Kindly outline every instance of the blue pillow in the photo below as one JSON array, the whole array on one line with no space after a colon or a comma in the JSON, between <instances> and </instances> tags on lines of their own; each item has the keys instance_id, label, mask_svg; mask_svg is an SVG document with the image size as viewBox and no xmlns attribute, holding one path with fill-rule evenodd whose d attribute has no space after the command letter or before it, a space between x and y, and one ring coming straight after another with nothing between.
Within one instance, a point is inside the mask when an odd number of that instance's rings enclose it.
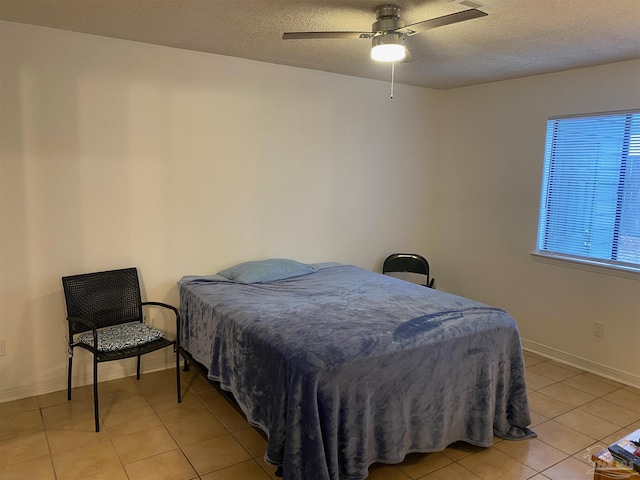
<instances>
[{"instance_id":1,"label":"blue pillow","mask_svg":"<svg viewBox=\"0 0 640 480\"><path fill-rule=\"evenodd\" d=\"M245 283L263 283L297 277L313 273L318 270L314 266L297 262L289 259L270 259L261 261L248 261L218 272L219 275L233 281Z\"/></svg>"}]
</instances>

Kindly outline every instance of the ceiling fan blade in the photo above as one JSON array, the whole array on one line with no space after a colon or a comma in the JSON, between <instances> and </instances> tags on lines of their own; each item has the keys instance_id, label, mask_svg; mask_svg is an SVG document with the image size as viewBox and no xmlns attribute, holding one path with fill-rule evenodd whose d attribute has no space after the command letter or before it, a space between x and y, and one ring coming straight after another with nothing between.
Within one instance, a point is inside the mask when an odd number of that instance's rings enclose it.
<instances>
[{"instance_id":1,"label":"ceiling fan blade","mask_svg":"<svg viewBox=\"0 0 640 480\"><path fill-rule=\"evenodd\" d=\"M474 9L469 9L463 11L411 24L395 30L395 32L410 36L423 31L464 21L487 16L487 13Z\"/></svg>"},{"instance_id":2,"label":"ceiling fan blade","mask_svg":"<svg viewBox=\"0 0 640 480\"><path fill-rule=\"evenodd\" d=\"M297 39L333 39L366 38L371 38L376 33L372 32L339 31L326 31L322 32L287 32L283 34L282 39L286 40Z\"/></svg>"}]
</instances>

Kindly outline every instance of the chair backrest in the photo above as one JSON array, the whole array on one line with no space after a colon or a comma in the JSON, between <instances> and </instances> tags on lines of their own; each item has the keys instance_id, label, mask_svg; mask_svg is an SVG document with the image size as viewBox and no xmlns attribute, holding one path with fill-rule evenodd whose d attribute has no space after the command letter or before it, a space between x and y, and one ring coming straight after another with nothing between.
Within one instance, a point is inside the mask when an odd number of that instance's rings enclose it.
<instances>
[{"instance_id":1,"label":"chair backrest","mask_svg":"<svg viewBox=\"0 0 640 480\"><path fill-rule=\"evenodd\" d=\"M425 285L432 287L433 282L430 279L430 269L428 261L422 256L417 254L395 253L386 258L383 264L383 274L394 272L404 272L425 275L426 279Z\"/></svg>"},{"instance_id":2,"label":"chair backrest","mask_svg":"<svg viewBox=\"0 0 640 480\"><path fill-rule=\"evenodd\" d=\"M133 267L124 269L67 276L62 278L68 317L80 317L91 321L99 328L135 321L142 321L142 304L137 269ZM86 326L77 322L69 322L69 335L91 330Z\"/></svg>"}]
</instances>

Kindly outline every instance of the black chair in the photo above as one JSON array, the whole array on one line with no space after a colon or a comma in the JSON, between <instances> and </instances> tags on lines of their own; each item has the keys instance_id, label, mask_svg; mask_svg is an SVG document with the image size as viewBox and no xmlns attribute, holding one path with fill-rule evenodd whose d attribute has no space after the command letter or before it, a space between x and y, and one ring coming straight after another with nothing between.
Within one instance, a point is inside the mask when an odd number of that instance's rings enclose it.
<instances>
[{"instance_id":1,"label":"black chair","mask_svg":"<svg viewBox=\"0 0 640 480\"><path fill-rule=\"evenodd\" d=\"M433 289L434 279L430 277L430 269L428 261L423 256L416 254L395 253L386 258L383 264L383 274L390 273L411 273L423 275L426 277L424 285Z\"/></svg>"},{"instance_id":2,"label":"black chair","mask_svg":"<svg viewBox=\"0 0 640 480\"><path fill-rule=\"evenodd\" d=\"M177 402L181 403L181 393L179 359L180 320L178 310L170 305L158 302L142 302L137 269L132 267L124 269L67 276L62 278L67 310L69 359L68 364L68 400L71 400L72 364L74 347L81 347L93 353L93 387L95 422L95 430L99 433L98 392L98 383L97 368L98 363L127 358L137 357L137 378L140 378L140 356L172 345L176 354L176 370ZM176 340L170 340L164 337L161 331L144 324L143 306L154 306L166 308L174 312L176 319Z\"/></svg>"}]
</instances>

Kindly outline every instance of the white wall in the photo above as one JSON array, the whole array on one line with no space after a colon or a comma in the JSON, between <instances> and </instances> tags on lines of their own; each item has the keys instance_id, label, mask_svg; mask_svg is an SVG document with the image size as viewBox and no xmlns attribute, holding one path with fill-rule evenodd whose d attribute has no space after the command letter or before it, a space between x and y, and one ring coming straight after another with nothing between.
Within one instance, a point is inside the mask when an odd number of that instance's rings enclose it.
<instances>
[{"instance_id":1,"label":"white wall","mask_svg":"<svg viewBox=\"0 0 640 480\"><path fill-rule=\"evenodd\" d=\"M185 274L209 274L240 261L282 256L305 262L339 261L376 269L387 254L396 250L429 251L431 207L435 193L432 169L436 93L419 88L398 86L393 101L386 83L12 23L0 22L1 180L0 337L6 340L7 355L0 358L0 401L65 388L65 310L59 277L69 274L137 265L141 274L146 298L178 304L176 281ZM132 373L135 360L101 365L101 379ZM172 364L168 351L142 362L148 368ZM85 382L90 372L84 352L79 352L78 381ZM154 313L155 321L164 327L170 319Z\"/></svg>"},{"instance_id":2,"label":"white wall","mask_svg":"<svg viewBox=\"0 0 640 480\"><path fill-rule=\"evenodd\" d=\"M146 298L178 304L176 281L184 274L212 273L241 260L284 256L306 262L340 261L378 270L386 253L404 250L427 254L440 288L508 309L518 321L525 346L633 384L640 384L637 344L640 339L640 280L533 261L530 252L534 250L546 119L553 115L639 107L640 62L630 62L441 92L397 85L395 98L390 101L386 83L24 25L0 22L0 338L6 339L7 355L0 358L0 402L65 388L65 313L59 277L67 274L136 265L140 270ZM133 361L101 365L101 379L133 373ZM168 352L145 360L146 369L172 364ZM77 371L78 382L85 382L90 373L85 356ZM605 339L592 337L593 321L605 322ZM154 314L154 322L169 326L170 318Z\"/></svg>"},{"instance_id":3,"label":"white wall","mask_svg":"<svg viewBox=\"0 0 640 480\"><path fill-rule=\"evenodd\" d=\"M539 262L529 254L535 250L546 125L550 116L619 110L640 107L640 60L458 89L445 92L439 156L437 226L440 234L434 255L438 287L508 309L517 320L526 347L632 384L640 385L640 275L615 276L593 269L578 269L572 264ZM594 321L605 323L605 338L593 337Z\"/></svg>"}]
</instances>

